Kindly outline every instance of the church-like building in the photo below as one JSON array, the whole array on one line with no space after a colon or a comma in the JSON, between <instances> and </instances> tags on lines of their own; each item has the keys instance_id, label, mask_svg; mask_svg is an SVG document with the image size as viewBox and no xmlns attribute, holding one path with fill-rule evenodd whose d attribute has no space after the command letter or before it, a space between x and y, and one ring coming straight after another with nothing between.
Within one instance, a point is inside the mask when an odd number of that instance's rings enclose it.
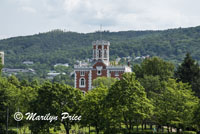
<instances>
[{"instance_id":1,"label":"church-like building","mask_svg":"<svg viewBox=\"0 0 200 134\"><path fill-rule=\"evenodd\" d=\"M75 88L78 88L84 92L88 92L87 91L92 89L93 88L92 83L92 81L98 77L112 77L118 79L120 79L121 78L123 73L127 72L131 72L131 68L128 66L111 66L109 60L109 53L110 41L98 40L92 43L93 49L93 58L92 65L88 66L81 65L75 65L74 70L75 75L74 76L74 84Z\"/></svg>"}]
</instances>

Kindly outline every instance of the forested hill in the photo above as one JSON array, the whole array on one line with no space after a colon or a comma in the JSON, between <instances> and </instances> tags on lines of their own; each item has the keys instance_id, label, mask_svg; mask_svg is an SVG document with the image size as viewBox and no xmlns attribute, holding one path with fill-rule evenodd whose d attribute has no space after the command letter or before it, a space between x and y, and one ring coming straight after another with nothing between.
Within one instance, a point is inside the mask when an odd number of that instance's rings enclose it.
<instances>
[{"instance_id":1,"label":"forested hill","mask_svg":"<svg viewBox=\"0 0 200 134\"><path fill-rule=\"evenodd\" d=\"M100 39L100 34L99 32L83 34L83 33L68 32L64 32L60 30L55 30L50 32L37 34L36 35L20 37L15 37L7 39L0 40L0 50L5 52L5 67L13 68L22 67L22 61L32 61L37 64L41 64L44 66L36 66L41 68L47 66L51 66L57 63L68 63L73 64L73 61L87 58L91 58L92 51L92 47L91 43L92 41ZM105 31L101 33L102 39L110 41L111 44L110 53L111 58L120 57L130 56L134 57L146 55L155 56L159 56L165 60L169 60L175 63L179 63L185 56L186 52L190 52L193 58L200 61L200 26L197 27L172 29L161 31L133 31L111 32Z\"/></svg>"}]
</instances>

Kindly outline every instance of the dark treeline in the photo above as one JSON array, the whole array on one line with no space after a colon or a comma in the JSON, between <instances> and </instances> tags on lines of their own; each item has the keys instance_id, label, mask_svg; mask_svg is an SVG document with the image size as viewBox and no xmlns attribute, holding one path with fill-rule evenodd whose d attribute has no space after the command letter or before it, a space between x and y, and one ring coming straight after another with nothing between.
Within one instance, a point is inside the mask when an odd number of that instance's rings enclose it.
<instances>
[{"instance_id":1,"label":"dark treeline","mask_svg":"<svg viewBox=\"0 0 200 134\"><path fill-rule=\"evenodd\" d=\"M32 36L16 37L11 38L3 40L0 40L0 50L5 52L5 67L10 68L32 68L36 70L37 76L42 77L48 71L52 69L54 64L59 63L68 63L72 66L76 60L82 60L87 58L91 58L92 54L92 47L91 43L92 41L100 39L100 34L99 32L83 34L84 33L66 32L59 30L55 30L50 32L37 34ZM187 28L183 28L173 29L161 31L135 31L113 32L106 31L102 32L103 39L111 42L110 51L111 59L118 57L116 56L123 57L129 56L133 57L149 55L152 57L154 56L158 56L165 60L170 61L174 63L180 63L183 59L184 55L188 52L192 53L192 57L199 62L200 60L200 51L199 47L200 41L200 27ZM24 61L33 61L34 65L28 67L21 63Z\"/></svg>"},{"instance_id":2,"label":"dark treeline","mask_svg":"<svg viewBox=\"0 0 200 134\"><path fill-rule=\"evenodd\" d=\"M140 64L133 66L133 73L125 73L120 81L113 78L98 78L93 81L94 88L84 95L81 91L63 83L44 81L42 82L37 80L29 81L25 80L19 81L14 75L7 78L3 77L0 78L0 133L6 133L7 128L10 133L16 134L16 124L18 125L21 134L27 133L26 132L27 127L33 134L44 134L55 133L61 129L63 125L66 134L69 134L76 124L80 128L87 128L89 134L95 129L95 133L116 134L158 133L183 133L194 134L200 131L200 104L199 100L200 94L200 69L198 64L188 53L180 66L176 70L174 64L157 57L147 58ZM71 115L81 115L81 121L71 121L67 119L61 122L61 117L51 122L47 121L31 121L25 120L26 116L24 114L24 119L17 123L13 118L14 113L18 111L24 113L31 112L36 113L39 115L45 115L49 113L52 115L60 115L64 112L67 112Z\"/></svg>"}]
</instances>

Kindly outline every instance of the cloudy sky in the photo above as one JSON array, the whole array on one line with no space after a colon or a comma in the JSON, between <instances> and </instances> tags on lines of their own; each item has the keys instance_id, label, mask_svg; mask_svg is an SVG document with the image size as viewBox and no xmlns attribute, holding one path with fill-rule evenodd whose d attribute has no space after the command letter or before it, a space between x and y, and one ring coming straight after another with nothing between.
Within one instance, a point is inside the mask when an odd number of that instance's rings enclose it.
<instances>
[{"instance_id":1,"label":"cloudy sky","mask_svg":"<svg viewBox=\"0 0 200 134\"><path fill-rule=\"evenodd\" d=\"M115 31L136 30L150 30L165 29L181 27L187 27L196 26L200 25L200 0L0 0L0 39L9 37L35 34L41 32L45 32L49 31L53 29L60 29L68 31L83 32L83 33L92 32L99 30L101 25L103 26L103 30Z\"/></svg>"}]
</instances>

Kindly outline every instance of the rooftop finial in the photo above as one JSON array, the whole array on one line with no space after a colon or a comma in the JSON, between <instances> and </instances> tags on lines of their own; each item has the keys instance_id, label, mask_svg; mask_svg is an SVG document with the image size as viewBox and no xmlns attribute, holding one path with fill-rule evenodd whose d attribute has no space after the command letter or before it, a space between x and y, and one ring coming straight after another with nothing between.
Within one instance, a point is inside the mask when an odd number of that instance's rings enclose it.
<instances>
[{"instance_id":1,"label":"rooftop finial","mask_svg":"<svg viewBox=\"0 0 200 134\"><path fill-rule=\"evenodd\" d=\"M100 26L100 40L102 40L102 23Z\"/></svg>"}]
</instances>

